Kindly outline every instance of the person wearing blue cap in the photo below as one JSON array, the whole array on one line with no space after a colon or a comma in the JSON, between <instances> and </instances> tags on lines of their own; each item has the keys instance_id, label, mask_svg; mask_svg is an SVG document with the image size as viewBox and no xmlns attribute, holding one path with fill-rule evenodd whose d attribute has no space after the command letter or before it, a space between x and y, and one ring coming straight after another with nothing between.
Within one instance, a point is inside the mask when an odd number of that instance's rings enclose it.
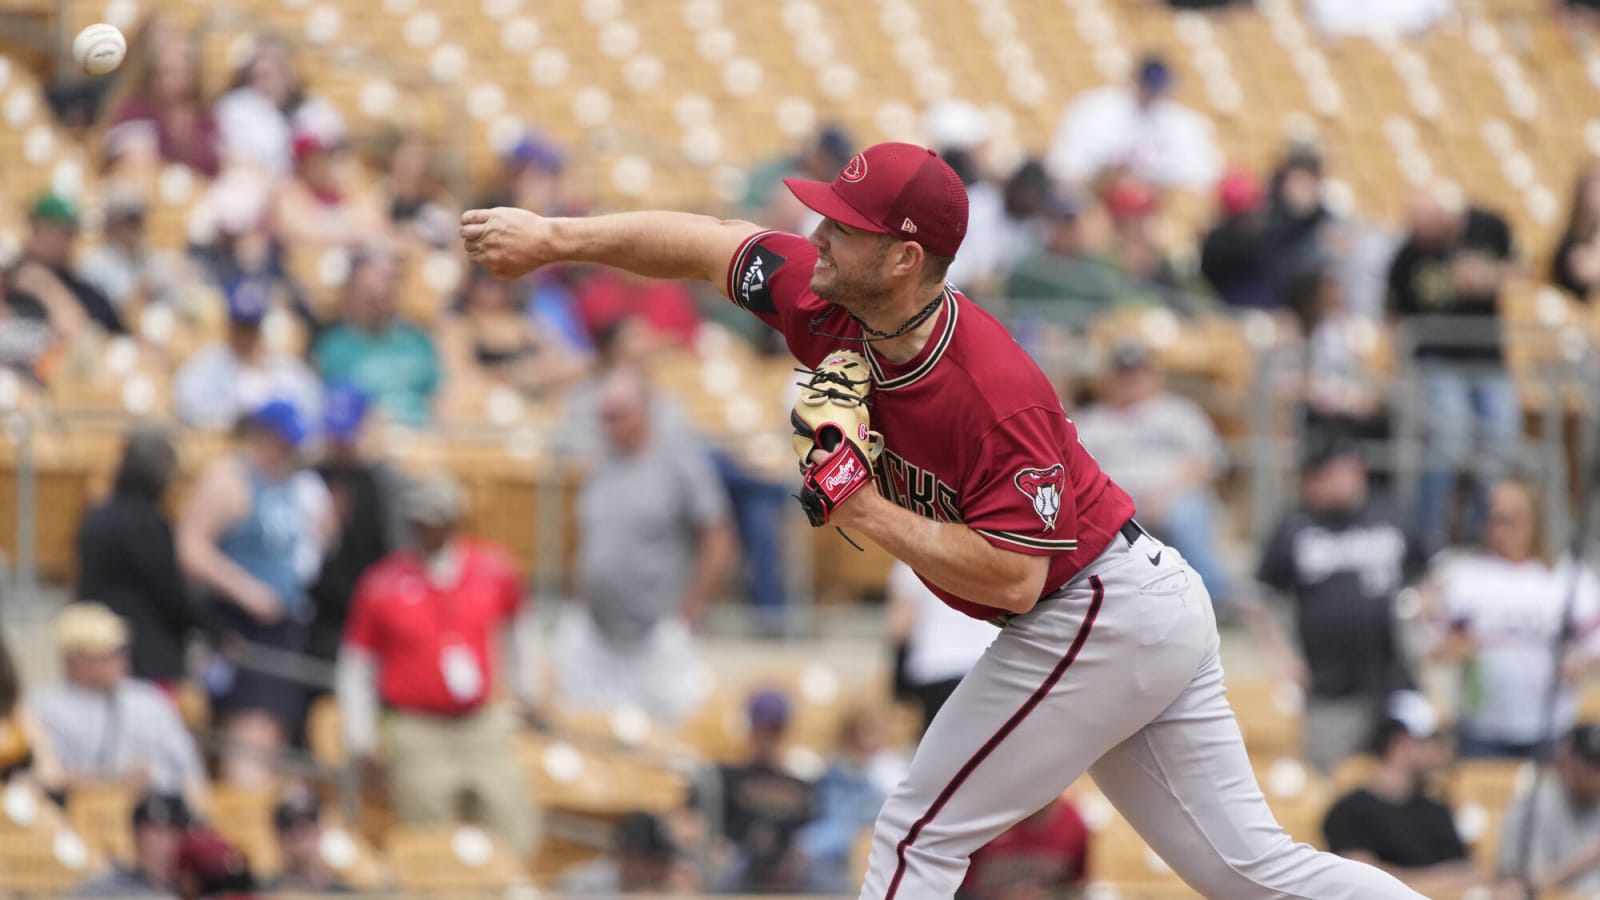
<instances>
[{"instance_id":1,"label":"person wearing blue cap","mask_svg":"<svg viewBox=\"0 0 1600 900\"><path fill-rule=\"evenodd\" d=\"M223 292L229 324L223 339L195 350L184 362L173 379L174 412L186 425L209 430L224 430L271 397L285 398L308 415L317 416L321 406L321 388L309 367L299 357L270 350L263 337L263 322L275 303L271 281L249 276L230 280Z\"/></svg>"},{"instance_id":2,"label":"person wearing blue cap","mask_svg":"<svg viewBox=\"0 0 1600 900\"><path fill-rule=\"evenodd\" d=\"M203 472L180 512L177 533L180 561L190 578L208 591L219 626L226 633L278 651L302 652L311 609L301 562L309 552L320 555L333 533L331 516L312 516L301 495L307 482L298 478L300 450L311 430L300 410L291 402L276 399L263 403L238 423L238 449L213 461ZM239 785L265 785L272 775L270 754L281 748L303 715L303 692L297 683L251 668L237 666L218 655L205 677L230 748L223 761L223 778Z\"/></svg>"},{"instance_id":3,"label":"person wearing blue cap","mask_svg":"<svg viewBox=\"0 0 1600 900\"><path fill-rule=\"evenodd\" d=\"M1221 173L1221 156L1206 118L1170 98L1174 75L1167 61L1155 53L1141 59L1131 86L1109 85L1083 93L1065 110L1050 145L1047 160L1052 176L1075 183L1087 182L1105 170L1122 167L1139 179L1157 186L1208 192Z\"/></svg>"}]
</instances>

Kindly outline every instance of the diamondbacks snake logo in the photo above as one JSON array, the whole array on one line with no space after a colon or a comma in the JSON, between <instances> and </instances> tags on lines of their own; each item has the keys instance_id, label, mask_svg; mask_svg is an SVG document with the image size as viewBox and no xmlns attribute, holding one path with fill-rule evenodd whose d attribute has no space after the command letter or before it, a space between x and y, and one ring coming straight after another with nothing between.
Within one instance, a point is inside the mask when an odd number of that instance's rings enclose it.
<instances>
[{"instance_id":1,"label":"diamondbacks snake logo","mask_svg":"<svg viewBox=\"0 0 1600 900\"><path fill-rule=\"evenodd\" d=\"M1046 532L1053 531L1065 486L1065 473L1063 464L1057 464L1047 468L1023 468L1014 477L1014 485L1031 500L1033 508L1044 523Z\"/></svg>"}]
</instances>

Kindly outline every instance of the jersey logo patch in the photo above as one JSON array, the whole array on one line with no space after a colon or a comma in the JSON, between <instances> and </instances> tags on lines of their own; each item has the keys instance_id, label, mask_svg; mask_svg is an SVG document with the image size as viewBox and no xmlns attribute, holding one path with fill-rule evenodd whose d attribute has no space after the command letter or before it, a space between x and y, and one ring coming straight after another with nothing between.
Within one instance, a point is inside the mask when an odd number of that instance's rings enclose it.
<instances>
[{"instance_id":1,"label":"jersey logo patch","mask_svg":"<svg viewBox=\"0 0 1600 900\"><path fill-rule=\"evenodd\" d=\"M867 172L867 165L863 155L857 154L849 161L841 172L839 177L845 182L854 183L860 182L865 176Z\"/></svg>"},{"instance_id":2,"label":"jersey logo patch","mask_svg":"<svg viewBox=\"0 0 1600 900\"><path fill-rule=\"evenodd\" d=\"M1054 530L1066 481L1064 467L1061 463L1047 468L1023 468L1014 477L1014 483L1019 490L1030 499L1034 510L1044 523L1046 533Z\"/></svg>"},{"instance_id":3,"label":"jersey logo patch","mask_svg":"<svg viewBox=\"0 0 1600 900\"><path fill-rule=\"evenodd\" d=\"M751 312L772 314L776 311L770 291L768 281L785 262L786 258L760 245L749 250L736 282L737 300L740 306Z\"/></svg>"}]
</instances>

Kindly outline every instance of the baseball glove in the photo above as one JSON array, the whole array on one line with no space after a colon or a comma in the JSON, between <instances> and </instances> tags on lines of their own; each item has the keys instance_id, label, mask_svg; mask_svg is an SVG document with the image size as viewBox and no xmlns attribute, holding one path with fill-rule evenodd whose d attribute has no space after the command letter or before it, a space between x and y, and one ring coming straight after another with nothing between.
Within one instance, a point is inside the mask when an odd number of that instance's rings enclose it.
<instances>
[{"instance_id":1,"label":"baseball glove","mask_svg":"<svg viewBox=\"0 0 1600 900\"><path fill-rule=\"evenodd\" d=\"M794 431L792 441L803 477L801 493L796 495L814 527L825 524L835 508L872 480L873 466L883 451L883 437L870 429L870 413L866 402L872 382L866 359L854 351L834 351L814 370L799 370L808 376L790 418ZM820 449L828 455L814 464L810 459L813 452Z\"/></svg>"}]
</instances>

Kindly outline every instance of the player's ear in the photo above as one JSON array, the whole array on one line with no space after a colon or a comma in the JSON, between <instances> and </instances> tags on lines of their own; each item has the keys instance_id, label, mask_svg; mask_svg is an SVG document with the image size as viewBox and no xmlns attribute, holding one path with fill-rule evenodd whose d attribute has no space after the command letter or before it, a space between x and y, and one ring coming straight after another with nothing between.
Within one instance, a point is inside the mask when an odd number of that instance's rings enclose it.
<instances>
[{"instance_id":1,"label":"player's ear","mask_svg":"<svg viewBox=\"0 0 1600 900\"><path fill-rule=\"evenodd\" d=\"M889 255L889 260L891 264L891 275L898 277L907 277L916 276L921 270L923 263L927 257L927 253L921 245L914 241L903 241L897 243L896 248Z\"/></svg>"}]
</instances>

